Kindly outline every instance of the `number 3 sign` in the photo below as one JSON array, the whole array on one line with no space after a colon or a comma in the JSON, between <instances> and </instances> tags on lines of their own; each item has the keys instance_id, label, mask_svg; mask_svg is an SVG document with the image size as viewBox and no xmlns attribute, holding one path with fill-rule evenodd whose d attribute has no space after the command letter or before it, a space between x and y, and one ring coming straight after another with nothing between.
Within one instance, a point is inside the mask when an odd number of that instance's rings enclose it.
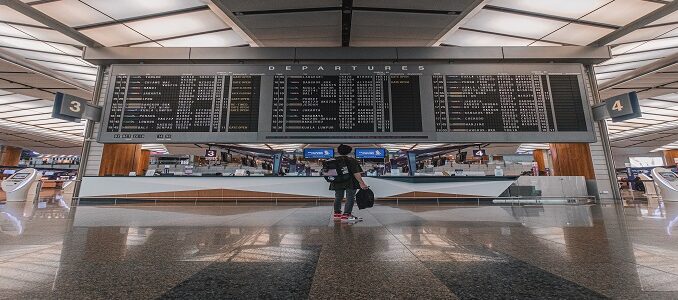
<instances>
[{"instance_id":1,"label":"number 3 sign","mask_svg":"<svg viewBox=\"0 0 678 300\"><path fill-rule=\"evenodd\" d=\"M92 119L98 122L97 116L98 114L100 119L100 109L92 106L88 106L88 100L67 94L57 93L54 102L52 117L73 122L80 122L81 119Z\"/></svg>"}]
</instances>

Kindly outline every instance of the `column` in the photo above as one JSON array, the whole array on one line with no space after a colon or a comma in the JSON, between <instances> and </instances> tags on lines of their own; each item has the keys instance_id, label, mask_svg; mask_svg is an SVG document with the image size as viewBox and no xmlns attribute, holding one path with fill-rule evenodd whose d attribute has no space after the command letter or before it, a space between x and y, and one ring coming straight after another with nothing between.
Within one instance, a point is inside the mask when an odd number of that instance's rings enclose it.
<instances>
[{"instance_id":1,"label":"column","mask_svg":"<svg viewBox=\"0 0 678 300\"><path fill-rule=\"evenodd\" d=\"M103 148L101 163L99 171L99 176L110 176L114 175L125 176L129 175L129 173L137 170L138 160L142 156L140 144L105 144Z\"/></svg>"},{"instance_id":2,"label":"column","mask_svg":"<svg viewBox=\"0 0 678 300\"><path fill-rule=\"evenodd\" d=\"M12 166L14 167L19 165L22 149L17 147L9 146L0 146L0 166Z\"/></svg>"},{"instance_id":3,"label":"column","mask_svg":"<svg viewBox=\"0 0 678 300\"><path fill-rule=\"evenodd\" d=\"M546 169L547 161L546 163L547 155L545 152L548 150L540 149L536 149L534 150L533 151L533 158L534 160L537 164L538 171L540 175L546 171Z\"/></svg>"},{"instance_id":4,"label":"column","mask_svg":"<svg viewBox=\"0 0 678 300\"><path fill-rule=\"evenodd\" d=\"M135 162L135 171L138 177L139 176L144 176L149 164L151 151L146 149L142 149L137 157L136 161Z\"/></svg>"},{"instance_id":5,"label":"column","mask_svg":"<svg viewBox=\"0 0 678 300\"><path fill-rule=\"evenodd\" d=\"M554 144L550 144L551 153L553 162L553 176L583 176L588 180L594 180L595 178L593 165L589 145L586 143L571 143L569 144L558 143Z\"/></svg>"},{"instance_id":6,"label":"column","mask_svg":"<svg viewBox=\"0 0 678 300\"><path fill-rule=\"evenodd\" d=\"M663 153L665 164L667 166L676 167L678 164L677 159L678 161L678 149L674 149L670 150L664 150Z\"/></svg>"}]
</instances>

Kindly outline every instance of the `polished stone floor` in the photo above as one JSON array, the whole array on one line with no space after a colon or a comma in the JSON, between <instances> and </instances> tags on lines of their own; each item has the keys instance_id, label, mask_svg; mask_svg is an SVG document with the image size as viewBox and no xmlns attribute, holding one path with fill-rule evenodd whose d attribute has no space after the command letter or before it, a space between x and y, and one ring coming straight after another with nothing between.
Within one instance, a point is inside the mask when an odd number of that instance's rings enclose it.
<instances>
[{"instance_id":1,"label":"polished stone floor","mask_svg":"<svg viewBox=\"0 0 678 300\"><path fill-rule=\"evenodd\" d=\"M561 299L617 298L622 299L678 299L678 203L663 203L657 200L635 201L623 205L521 206L380 206L356 212L365 221L352 224L331 221L329 206L227 206L82 206L72 209L57 196L34 203L8 203L0 206L0 299L193 299L256 298L325 299L345 298L376 299L390 298L433 299L504 299L508 298Z\"/></svg>"}]
</instances>

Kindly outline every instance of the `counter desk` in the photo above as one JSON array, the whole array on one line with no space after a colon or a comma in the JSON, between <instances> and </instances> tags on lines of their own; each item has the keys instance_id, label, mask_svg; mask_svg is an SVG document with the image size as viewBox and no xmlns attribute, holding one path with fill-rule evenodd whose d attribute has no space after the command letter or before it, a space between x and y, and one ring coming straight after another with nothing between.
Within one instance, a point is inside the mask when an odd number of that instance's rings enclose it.
<instances>
[{"instance_id":1,"label":"counter desk","mask_svg":"<svg viewBox=\"0 0 678 300\"><path fill-rule=\"evenodd\" d=\"M127 199L172 200L223 200L230 199L245 200L249 199L304 200L329 199L334 197L334 193L328 189L329 185L321 176L300 177L296 176L205 177L199 176L118 177L102 177L92 176L83 178L80 194L80 198L89 200L118 198ZM497 197L516 181L519 176L383 176L381 177L364 177L366 182L371 188L378 199L400 198L413 199L411 198Z\"/></svg>"}]
</instances>

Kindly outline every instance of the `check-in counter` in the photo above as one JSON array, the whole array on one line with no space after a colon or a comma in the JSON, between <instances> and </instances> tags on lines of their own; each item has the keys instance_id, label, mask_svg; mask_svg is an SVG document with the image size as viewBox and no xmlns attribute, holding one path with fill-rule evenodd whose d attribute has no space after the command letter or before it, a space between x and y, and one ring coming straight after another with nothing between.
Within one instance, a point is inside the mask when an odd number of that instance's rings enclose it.
<instances>
[{"instance_id":1,"label":"check-in counter","mask_svg":"<svg viewBox=\"0 0 678 300\"><path fill-rule=\"evenodd\" d=\"M93 176L83 178L80 194L80 198L88 200L109 199L168 200L249 200L273 199L280 200L307 200L330 199L334 198L334 193L328 189L329 184L320 176L299 177L295 176L269 177L260 176L242 177L211 177L189 176L145 177L99 177ZM381 177L363 177L378 199L411 199L497 197L516 181L516 176L383 176Z\"/></svg>"}]
</instances>

